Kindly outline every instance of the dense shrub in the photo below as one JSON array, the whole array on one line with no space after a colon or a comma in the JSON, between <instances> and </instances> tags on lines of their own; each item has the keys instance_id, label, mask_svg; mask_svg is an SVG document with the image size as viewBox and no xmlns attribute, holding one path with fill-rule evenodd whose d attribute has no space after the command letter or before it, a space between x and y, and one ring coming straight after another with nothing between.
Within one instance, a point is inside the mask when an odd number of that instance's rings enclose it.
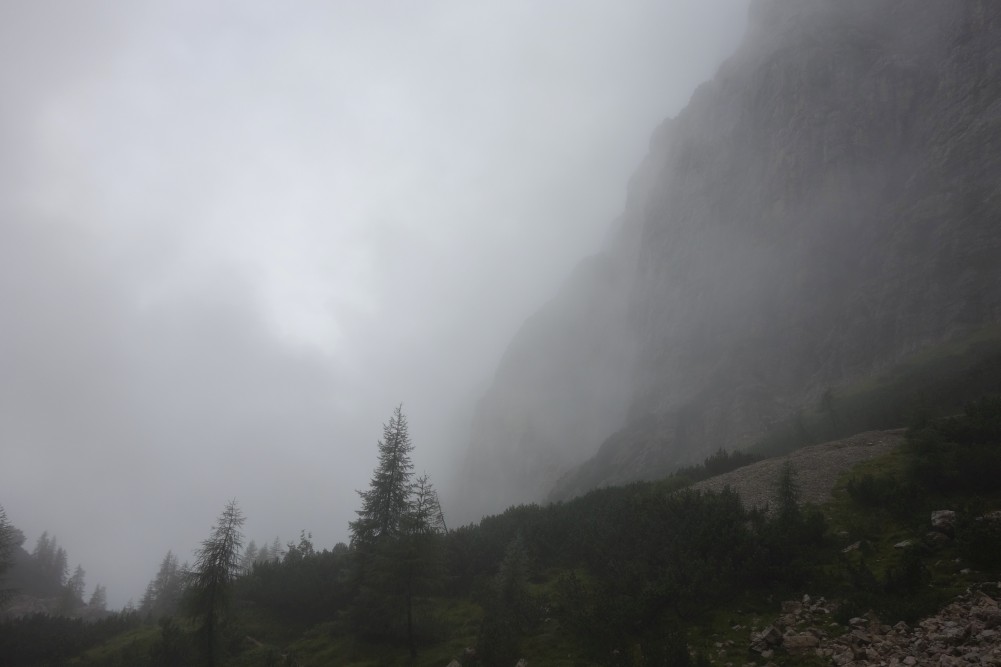
<instances>
[{"instance_id":1,"label":"dense shrub","mask_svg":"<svg viewBox=\"0 0 1001 667\"><path fill-rule=\"evenodd\" d=\"M990 396L968 404L963 415L932 421L922 428L908 430L908 481L929 490L940 493L966 492L989 493L997 490L997 480L1001 478L1001 397Z\"/></svg>"},{"instance_id":2,"label":"dense shrub","mask_svg":"<svg viewBox=\"0 0 1001 667\"><path fill-rule=\"evenodd\" d=\"M972 517L967 516L962 519L957 529L957 541L962 555L975 567L993 570L1001 569L1001 520L993 519L988 516Z\"/></svg>"}]
</instances>

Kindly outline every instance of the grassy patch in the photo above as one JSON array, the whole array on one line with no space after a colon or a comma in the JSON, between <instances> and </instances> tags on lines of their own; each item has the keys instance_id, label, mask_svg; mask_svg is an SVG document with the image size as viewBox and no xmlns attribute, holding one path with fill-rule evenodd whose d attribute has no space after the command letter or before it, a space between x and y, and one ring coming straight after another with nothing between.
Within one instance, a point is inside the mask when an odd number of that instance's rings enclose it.
<instances>
[{"instance_id":1,"label":"grassy patch","mask_svg":"<svg viewBox=\"0 0 1001 667\"><path fill-rule=\"evenodd\" d=\"M70 664L79 665L98 665L125 664L121 661L129 656L142 656L143 660L149 654L151 649L160 637L160 631L157 626L147 625L117 636L98 646L87 651L81 656L71 661Z\"/></svg>"}]
</instances>

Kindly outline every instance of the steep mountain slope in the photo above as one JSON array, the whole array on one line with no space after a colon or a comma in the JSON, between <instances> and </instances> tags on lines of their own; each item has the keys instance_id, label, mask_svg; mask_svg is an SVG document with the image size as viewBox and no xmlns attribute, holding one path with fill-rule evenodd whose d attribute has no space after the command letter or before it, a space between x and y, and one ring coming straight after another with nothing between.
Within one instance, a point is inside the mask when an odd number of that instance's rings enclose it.
<instances>
[{"instance_id":1,"label":"steep mountain slope","mask_svg":"<svg viewBox=\"0 0 1001 667\"><path fill-rule=\"evenodd\" d=\"M687 108L655 131L647 158L632 181L626 210L606 251L585 263L551 304L527 323L505 357L476 419L466 474L467 498L486 497L491 507L543 498L543 490L562 474L553 497L565 497L598 485L655 476L721 447L744 446L805 405L813 405L826 388L858 381L914 351L1001 321L1001 24L1001 5L984 0L764 0L753 3L746 41L712 81L698 88Z\"/></svg>"}]
</instances>

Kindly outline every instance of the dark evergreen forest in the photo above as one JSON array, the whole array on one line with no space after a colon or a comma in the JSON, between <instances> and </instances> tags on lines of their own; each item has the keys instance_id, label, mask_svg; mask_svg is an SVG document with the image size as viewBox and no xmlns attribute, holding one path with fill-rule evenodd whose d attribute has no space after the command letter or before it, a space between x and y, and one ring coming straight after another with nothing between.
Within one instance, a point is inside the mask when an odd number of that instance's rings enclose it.
<instances>
[{"instance_id":1,"label":"dark evergreen forest","mask_svg":"<svg viewBox=\"0 0 1001 667\"><path fill-rule=\"evenodd\" d=\"M8 618L0 626L0 652L6 665L179 665L442 664L453 657L460 665L511 666L525 655L561 657L559 664L647 665L704 663L698 637L724 614L731 617L766 609L771 599L809 589L840 601L840 617L871 611L910 623L942 604L948 589L928 586L942 553L926 543L880 559L876 547L847 554L840 549L846 539L860 538L876 545L885 526L917 526L946 498L972 516L994 507L1001 475L1001 398L989 397L969 404L963 414L942 418L916 414L903 451L893 464L849 475L840 506L821 508L800 505L795 470L787 465L774 482L774 500L766 510L747 510L733 491L701 492L685 488L693 481L750 463L754 457L722 451L661 481L598 490L566 503L516 506L474 524L450 529L428 475L414 475L406 417L399 407L384 428L371 481L360 497L350 543L317 550L308 531L283 546L243 541L243 517L236 500L227 505L190 566L168 552L136 609L81 613L101 600L84 604L55 537L44 534L30 555L20 546L24 536L3 516L5 587L68 601L55 613ZM989 577L1001 568L1001 528L996 523L964 521L950 549ZM890 523L872 524L877 514Z\"/></svg>"}]
</instances>

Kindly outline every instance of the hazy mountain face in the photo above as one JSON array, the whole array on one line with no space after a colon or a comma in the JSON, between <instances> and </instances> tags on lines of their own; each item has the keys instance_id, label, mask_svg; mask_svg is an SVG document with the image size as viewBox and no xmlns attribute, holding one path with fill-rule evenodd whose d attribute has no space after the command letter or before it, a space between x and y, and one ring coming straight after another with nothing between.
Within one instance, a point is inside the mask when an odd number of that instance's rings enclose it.
<instances>
[{"instance_id":1,"label":"hazy mountain face","mask_svg":"<svg viewBox=\"0 0 1001 667\"><path fill-rule=\"evenodd\" d=\"M469 460L471 489L491 477L503 504L540 499L538 491L569 470L556 489L557 498L603 484L656 476L722 447L744 446L803 406L815 403L825 388L854 381L916 349L1001 319L1001 231L997 226L1001 161L994 147L1001 136L1001 22L997 5L987 2L796 2L772 0L753 4L745 43L711 81L698 88L687 108L655 131L649 154L632 180L627 206L604 252L578 270L554 301L528 322L515 340L480 408Z\"/></svg>"}]
</instances>

